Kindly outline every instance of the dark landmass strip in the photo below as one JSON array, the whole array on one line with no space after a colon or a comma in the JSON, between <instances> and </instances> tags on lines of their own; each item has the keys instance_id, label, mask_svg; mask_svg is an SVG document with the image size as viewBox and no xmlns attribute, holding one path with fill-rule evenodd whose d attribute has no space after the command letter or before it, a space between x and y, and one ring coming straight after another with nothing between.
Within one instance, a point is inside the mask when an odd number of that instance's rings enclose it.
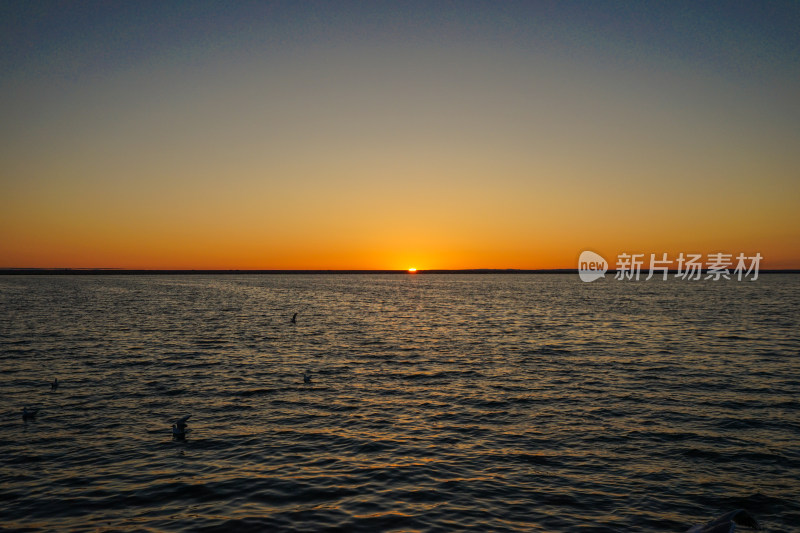
<instances>
[{"instance_id":1,"label":"dark landmass strip","mask_svg":"<svg viewBox=\"0 0 800 533\"><path fill-rule=\"evenodd\" d=\"M250 275L254 274L271 275L334 274L410 274L408 270L157 270L96 268L78 269L64 268L60 269L36 268L0 268L0 275ZM440 274L578 274L578 269L537 269L533 270L519 269L434 269L416 271L413 275ZM759 270L759 274L795 274L800 273L800 269L786 269L782 270L768 269ZM605 274L610 275L616 274L616 270L610 270ZM641 276L645 275L649 270L641 269ZM677 270L669 270L669 274L676 274ZM660 271L657 276L661 275Z\"/></svg>"},{"instance_id":2,"label":"dark landmass strip","mask_svg":"<svg viewBox=\"0 0 800 533\"><path fill-rule=\"evenodd\" d=\"M196 275L235 275L268 274L288 275L301 274L403 274L407 275L411 274L408 270L223 270L219 269L203 270L194 270L184 269L166 270L124 269L102 268L73 269L67 268L60 269L36 268L7 268L0 270L0 275ZM577 273L577 269L556 269L534 270L504 269L463 269L459 270L418 270L412 274L464 274L531 273Z\"/></svg>"}]
</instances>

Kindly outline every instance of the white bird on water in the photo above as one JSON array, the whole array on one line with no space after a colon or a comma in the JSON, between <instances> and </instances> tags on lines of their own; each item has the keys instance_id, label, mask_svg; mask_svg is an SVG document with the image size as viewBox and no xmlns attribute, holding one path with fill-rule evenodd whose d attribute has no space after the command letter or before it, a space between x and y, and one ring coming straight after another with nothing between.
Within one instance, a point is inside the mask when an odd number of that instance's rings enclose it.
<instances>
[{"instance_id":1,"label":"white bird on water","mask_svg":"<svg viewBox=\"0 0 800 533\"><path fill-rule=\"evenodd\" d=\"M689 529L686 533L735 533L737 524L753 529L760 530L761 528L758 522L746 511L742 509L738 509L716 518L706 524L696 525Z\"/></svg>"},{"instance_id":2,"label":"white bird on water","mask_svg":"<svg viewBox=\"0 0 800 533\"><path fill-rule=\"evenodd\" d=\"M173 437L180 439L185 438L186 434L191 430L187 428L187 422L191 415L191 413L179 419L172 425L172 429Z\"/></svg>"},{"instance_id":3,"label":"white bird on water","mask_svg":"<svg viewBox=\"0 0 800 533\"><path fill-rule=\"evenodd\" d=\"M28 410L28 408L24 406L23 410L22 415L23 420L27 421L29 420L33 420L38 412L39 408L35 409Z\"/></svg>"}]
</instances>

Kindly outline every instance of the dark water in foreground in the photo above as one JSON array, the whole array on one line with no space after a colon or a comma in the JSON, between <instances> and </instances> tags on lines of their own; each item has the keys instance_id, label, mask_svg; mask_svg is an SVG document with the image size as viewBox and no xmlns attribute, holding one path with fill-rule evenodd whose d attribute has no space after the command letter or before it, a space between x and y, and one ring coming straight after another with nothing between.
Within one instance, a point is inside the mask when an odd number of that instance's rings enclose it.
<instances>
[{"instance_id":1,"label":"dark water in foreground","mask_svg":"<svg viewBox=\"0 0 800 533\"><path fill-rule=\"evenodd\" d=\"M800 275L762 275L756 282L604 281L583 285L575 275L320 275L268 276L0 277L0 524L8 528L283 531L355 530L626 531L678 531L734 508L745 507L770 531L800 531ZM171 440L171 421L190 412L192 433L185 442ZM24 423L20 411L25 406L42 408L36 420ZM305 369L314 373L311 385L302 383ZM48 390L55 375L62 383L56 392Z\"/></svg>"}]
</instances>

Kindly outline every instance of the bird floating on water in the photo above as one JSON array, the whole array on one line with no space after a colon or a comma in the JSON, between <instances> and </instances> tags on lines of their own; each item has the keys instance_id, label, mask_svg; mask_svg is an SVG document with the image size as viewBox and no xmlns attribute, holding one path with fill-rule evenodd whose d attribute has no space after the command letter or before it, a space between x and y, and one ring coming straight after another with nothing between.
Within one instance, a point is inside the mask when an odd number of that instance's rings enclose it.
<instances>
[{"instance_id":1,"label":"bird floating on water","mask_svg":"<svg viewBox=\"0 0 800 533\"><path fill-rule=\"evenodd\" d=\"M296 324L296 320L298 313L294 313L293 317L292 317L290 322L294 324Z\"/></svg>"},{"instance_id":2,"label":"bird floating on water","mask_svg":"<svg viewBox=\"0 0 800 533\"><path fill-rule=\"evenodd\" d=\"M58 387L58 379L56 378L54 378L54 380L51 384L51 391L55 391Z\"/></svg>"},{"instance_id":3,"label":"bird floating on water","mask_svg":"<svg viewBox=\"0 0 800 533\"><path fill-rule=\"evenodd\" d=\"M311 383L311 375L310 371L306 371L305 373L304 371L303 377L304 383Z\"/></svg>"},{"instance_id":4,"label":"bird floating on water","mask_svg":"<svg viewBox=\"0 0 800 533\"><path fill-rule=\"evenodd\" d=\"M692 526L686 533L732 533L736 531L736 526L739 525L758 530L762 529L761 528L758 521L743 509L739 509L720 516L705 524Z\"/></svg>"},{"instance_id":5,"label":"bird floating on water","mask_svg":"<svg viewBox=\"0 0 800 533\"><path fill-rule=\"evenodd\" d=\"M34 409L28 410L28 408L24 406L22 414L22 419L26 421L35 419L37 413L38 413L39 409Z\"/></svg>"},{"instance_id":6,"label":"bird floating on water","mask_svg":"<svg viewBox=\"0 0 800 533\"><path fill-rule=\"evenodd\" d=\"M172 429L173 437L179 439L184 439L187 433L191 431L191 430L187 428L187 422L191 415L191 413L179 419L172 425Z\"/></svg>"}]
</instances>

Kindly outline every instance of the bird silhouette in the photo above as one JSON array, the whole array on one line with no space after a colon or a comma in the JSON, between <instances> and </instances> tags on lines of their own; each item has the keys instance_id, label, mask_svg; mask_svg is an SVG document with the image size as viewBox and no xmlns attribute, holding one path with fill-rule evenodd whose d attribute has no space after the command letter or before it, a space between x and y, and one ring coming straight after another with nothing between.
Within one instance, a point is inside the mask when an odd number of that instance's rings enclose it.
<instances>
[{"instance_id":1,"label":"bird silhouette","mask_svg":"<svg viewBox=\"0 0 800 533\"><path fill-rule=\"evenodd\" d=\"M690 528L686 533L732 533L737 530L736 526L739 525L758 530L762 529L759 524L746 510L738 509L715 518L706 524L696 525Z\"/></svg>"},{"instance_id":2,"label":"bird silhouette","mask_svg":"<svg viewBox=\"0 0 800 533\"><path fill-rule=\"evenodd\" d=\"M173 437L179 439L185 438L186 434L191 430L187 428L187 420L193 415L189 414L179 419L172 425L172 429Z\"/></svg>"}]
</instances>

